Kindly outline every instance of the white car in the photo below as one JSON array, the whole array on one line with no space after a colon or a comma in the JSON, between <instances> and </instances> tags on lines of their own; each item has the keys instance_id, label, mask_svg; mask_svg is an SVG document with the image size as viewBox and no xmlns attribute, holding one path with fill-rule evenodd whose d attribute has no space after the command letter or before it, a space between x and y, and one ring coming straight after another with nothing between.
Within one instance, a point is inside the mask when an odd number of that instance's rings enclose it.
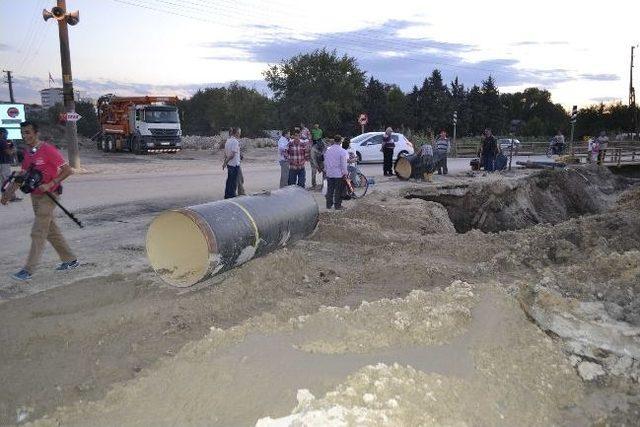
<instances>
[{"instance_id":1,"label":"white car","mask_svg":"<svg viewBox=\"0 0 640 427\"><path fill-rule=\"evenodd\" d=\"M509 152L511 148L512 143L513 145L513 149L514 151L519 148L520 142L520 141L516 139L505 138L501 138L497 140L497 143L501 151L505 152Z\"/></svg>"},{"instance_id":2,"label":"white car","mask_svg":"<svg viewBox=\"0 0 640 427\"><path fill-rule=\"evenodd\" d=\"M369 132L357 136L351 139L350 148L355 151L358 158L359 163L383 163L383 154L381 150L382 139L385 132ZM392 138L395 144L393 157L394 161L400 156L414 154L414 149L413 145L402 133L393 133Z\"/></svg>"}]
</instances>

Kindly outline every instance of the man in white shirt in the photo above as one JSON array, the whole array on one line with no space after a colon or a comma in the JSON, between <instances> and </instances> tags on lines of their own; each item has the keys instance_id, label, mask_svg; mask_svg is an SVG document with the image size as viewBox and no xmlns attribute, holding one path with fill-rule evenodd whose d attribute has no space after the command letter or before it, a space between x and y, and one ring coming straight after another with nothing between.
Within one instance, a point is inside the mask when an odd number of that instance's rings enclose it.
<instances>
[{"instance_id":1,"label":"man in white shirt","mask_svg":"<svg viewBox=\"0 0 640 427\"><path fill-rule=\"evenodd\" d=\"M334 206L336 210L342 209L341 205L342 201L342 194L344 190L344 180L348 174L348 154L346 150L342 148L341 143L342 139L339 135L335 135L333 144L325 151L325 171L327 179L326 208L329 209Z\"/></svg>"},{"instance_id":2,"label":"man in white shirt","mask_svg":"<svg viewBox=\"0 0 640 427\"><path fill-rule=\"evenodd\" d=\"M280 166L281 173L280 182L280 189L288 185L289 171L289 162L285 156L285 152L287 151L289 143L290 133L288 130L283 130L280 137L278 141L278 159Z\"/></svg>"},{"instance_id":3,"label":"man in white shirt","mask_svg":"<svg viewBox=\"0 0 640 427\"><path fill-rule=\"evenodd\" d=\"M227 168L228 174L225 189L224 199L236 197L236 193L238 185L238 175L240 167L240 145L238 139L241 133L241 128L231 128L228 135L230 135L225 144L224 150L225 156L222 167L223 169Z\"/></svg>"}]
</instances>

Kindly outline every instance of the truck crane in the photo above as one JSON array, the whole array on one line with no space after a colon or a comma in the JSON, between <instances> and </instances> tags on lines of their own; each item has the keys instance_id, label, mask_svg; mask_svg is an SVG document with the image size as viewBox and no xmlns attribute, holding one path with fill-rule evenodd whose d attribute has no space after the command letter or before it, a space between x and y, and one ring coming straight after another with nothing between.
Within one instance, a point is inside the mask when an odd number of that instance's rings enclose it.
<instances>
[{"instance_id":1,"label":"truck crane","mask_svg":"<svg viewBox=\"0 0 640 427\"><path fill-rule=\"evenodd\" d=\"M181 141L182 134L177 106L178 97L156 96L120 97L111 94L99 97L97 104L98 118L101 128L101 132L97 140L97 148L105 152L128 151L138 154L142 154L154 152L179 152L182 146Z\"/></svg>"}]
</instances>

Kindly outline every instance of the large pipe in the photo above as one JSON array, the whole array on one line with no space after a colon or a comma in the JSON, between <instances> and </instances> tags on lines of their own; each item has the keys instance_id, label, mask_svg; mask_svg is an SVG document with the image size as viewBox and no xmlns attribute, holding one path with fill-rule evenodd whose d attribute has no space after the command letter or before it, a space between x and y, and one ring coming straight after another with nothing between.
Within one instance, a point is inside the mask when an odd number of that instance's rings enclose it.
<instances>
[{"instance_id":1,"label":"large pipe","mask_svg":"<svg viewBox=\"0 0 640 427\"><path fill-rule=\"evenodd\" d=\"M290 186L282 189L254 196L245 196L164 212L153 220L149 228L146 239L147 256L152 266L162 279L173 286L184 287L191 286L216 274L242 264L255 257L264 255L287 244L311 235L318 224L319 210L314 198L310 193L297 186Z\"/></svg>"}]
</instances>

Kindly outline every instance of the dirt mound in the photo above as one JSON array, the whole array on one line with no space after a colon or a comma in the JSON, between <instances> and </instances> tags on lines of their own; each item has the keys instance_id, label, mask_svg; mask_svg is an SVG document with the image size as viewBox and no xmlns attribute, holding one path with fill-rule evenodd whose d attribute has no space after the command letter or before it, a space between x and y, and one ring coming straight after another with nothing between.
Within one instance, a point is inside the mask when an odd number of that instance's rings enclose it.
<instances>
[{"instance_id":1,"label":"dirt mound","mask_svg":"<svg viewBox=\"0 0 640 427\"><path fill-rule=\"evenodd\" d=\"M378 194L374 194L356 202L355 206L341 214L329 213L321 214L321 219L318 230L314 236L314 240L371 243L378 241L392 241L397 240L399 236L406 240L406 235L449 234L454 233L455 229L446 211L441 204L418 199L410 200Z\"/></svg>"},{"instance_id":2,"label":"dirt mound","mask_svg":"<svg viewBox=\"0 0 640 427\"><path fill-rule=\"evenodd\" d=\"M615 210L635 210L636 212L640 211L640 186L637 186L628 190L621 194L620 198L618 200Z\"/></svg>"},{"instance_id":3,"label":"dirt mound","mask_svg":"<svg viewBox=\"0 0 640 427\"><path fill-rule=\"evenodd\" d=\"M512 180L504 179L472 184L468 186L442 190L430 188L411 188L402 192L405 198L418 198L440 203L446 207L449 215L458 232L466 232L474 228L487 232L522 229L536 224L547 223L554 224L586 214L600 213L607 210L616 193L624 189L626 185L624 178L617 177L605 168L590 167L561 170L545 170L529 176Z\"/></svg>"}]
</instances>

